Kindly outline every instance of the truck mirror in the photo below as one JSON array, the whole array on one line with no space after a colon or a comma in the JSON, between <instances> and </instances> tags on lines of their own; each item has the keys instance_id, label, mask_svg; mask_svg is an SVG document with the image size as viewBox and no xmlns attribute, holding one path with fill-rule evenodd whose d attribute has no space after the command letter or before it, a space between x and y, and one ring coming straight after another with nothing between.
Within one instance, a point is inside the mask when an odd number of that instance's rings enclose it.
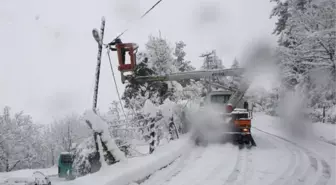
<instances>
[{"instance_id":1,"label":"truck mirror","mask_svg":"<svg viewBox=\"0 0 336 185\"><path fill-rule=\"evenodd\" d=\"M248 110L249 108L249 104L246 100L244 103L244 109Z\"/></svg>"}]
</instances>

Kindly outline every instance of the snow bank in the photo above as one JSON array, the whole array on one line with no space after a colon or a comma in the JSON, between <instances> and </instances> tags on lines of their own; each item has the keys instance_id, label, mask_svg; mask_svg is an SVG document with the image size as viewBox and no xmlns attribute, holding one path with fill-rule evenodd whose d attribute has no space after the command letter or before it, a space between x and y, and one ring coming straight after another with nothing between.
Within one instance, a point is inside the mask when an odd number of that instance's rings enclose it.
<instances>
[{"instance_id":1,"label":"snow bank","mask_svg":"<svg viewBox=\"0 0 336 185\"><path fill-rule=\"evenodd\" d=\"M11 178L32 178L34 172L39 171L43 173L44 175L49 176L55 176L58 174L58 170L56 166L54 166L54 167L42 169L28 169L20 170L9 172L4 172L0 173L0 183L4 182L6 179Z\"/></svg>"},{"instance_id":2,"label":"snow bank","mask_svg":"<svg viewBox=\"0 0 336 185\"><path fill-rule=\"evenodd\" d=\"M77 184L86 185L98 184L101 185L125 185L137 181L142 180L156 171L169 164L175 160L185 152L189 149L189 136L185 135L185 136L178 140L170 142L171 143L157 148L153 154L142 157L134 158L121 162L115 164L107 167L103 170L97 172L74 180L75 181L63 182L58 185L79 185Z\"/></svg>"},{"instance_id":3,"label":"snow bank","mask_svg":"<svg viewBox=\"0 0 336 185\"><path fill-rule=\"evenodd\" d=\"M335 121L334 124L336 124L336 105L335 105L329 109L326 113L327 117L328 118L331 120L328 120L332 122Z\"/></svg>"},{"instance_id":4,"label":"snow bank","mask_svg":"<svg viewBox=\"0 0 336 185\"><path fill-rule=\"evenodd\" d=\"M316 136L320 138L322 140L328 143L332 144L336 146L336 126L335 124L319 123L314 123L313 125L313 129Z\"/></svg>"},{"instance_id":5,"label":"snow bank","mask_svg":"<svg viewBox=\"0 0 336 185\"><path fill-rule=\"evenodd\" d=\"M254 118L252 121L252 125L263 130L268 131L272 133L281 135L291 139L308 139L306 140L313 139L311 140L317 139L321 140L330 144L336 145L336 125L334 124L322 123L306 123L306 125L311 125L308 127L301 127L302 132L306 133L305 137L302 137L301 133L298 135L294 136L295 132L291 133L288 132L288 125L281 120L281 119L277 117L269 116L263 113L256 113L254 114Z\"/></svg>"},{"instance_id":6,"label":"snow bank","mask_svg":"<svg viewBox=\"0 0 336 185\"><path fill-rule=\"evenodd\" d=\"M291 134L288 133L286 129L282 129L285 124L277 117L274 117L259 113L254 114L254 119L252 123L256 128L274 135L280 136L281 137L305 151L315 153L314 157L319 161L318 167L321 172L323 169L323 173L328 173L333 174L336 170L336 151L334 146L327 142L322 140L318 135L325 137L335 138L335 131L336 127L335 125L319 123L311 124L311 128L309 137L301 138L303 137L295 137ZM335 176L331 174L331 178L329 180L330 184L335 184ZM252 136L254 133L258 133L258 130L252 128ZM258 141L257 144L258 147ZM322 169L319 168L322 167Z\"/></svg>"}]
</instances>

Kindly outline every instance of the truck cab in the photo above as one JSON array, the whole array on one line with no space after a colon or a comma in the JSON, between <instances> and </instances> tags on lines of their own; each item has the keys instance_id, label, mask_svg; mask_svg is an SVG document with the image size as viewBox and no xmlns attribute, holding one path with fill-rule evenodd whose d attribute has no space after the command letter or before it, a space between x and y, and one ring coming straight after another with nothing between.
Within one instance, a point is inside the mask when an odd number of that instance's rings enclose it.
<instances>
[{"instance_id":1,"label":"truck cab","mask_svg":"<svg viewBox=\"0 0 336 185\"><path fill-rule=\"evenodd\" d=\"M234 92L230 91L214 91L207 94L207 95L201 105L202 108L207 111L203 112L203 114L211 114L210 118L214 117L221 118L216 120L217 123L213 123L210 121L206 122L203 127L199 127L196 131L196 145L200 140L204 140L204 135L209 135L209 129L203 129L206 128L215 128L210 133L211 136L218 132L220 137L224 138L224 140L230 140L234 143L241 144L249 144L255 146L255 143L250 133L252 114L252 104L242 97L234 106L229 103L230 99ZM210 124L218 125L216 126L218 127L208 126Z\"/></svg>"},{"instance_id":2,"label":"truck cab","mask_svg":"<svg viewBox=\"0 0 336 185\"><path fill-rule=\"evenodd\" d=\"M212 91L206 96L203 102L201 102L201 106L213 106L213 105L217 106L221 106L226 107L229 105L228 102L229 101L231 96L234 92L230 91ZM252 104L243 98L237 103L238 104L234 107L232 107L232 109L230 112L234 110L235 109L239 110L244 109L247 111L250 111L252 106Z\"/></svg>"},{"instance_id":3,"label":"truck cab","mask_svg":"<svg viewBox=\"0 0 336 185\"><path fill-rule=\"evenodd\" d=\"M73 154L72 154L69 152L62 152L59 157L58 162L58 175L60 178L65 177L69 177L67 176L71 175L72 171L73 158L74 158Z\"/></svg>"}]
</instances>

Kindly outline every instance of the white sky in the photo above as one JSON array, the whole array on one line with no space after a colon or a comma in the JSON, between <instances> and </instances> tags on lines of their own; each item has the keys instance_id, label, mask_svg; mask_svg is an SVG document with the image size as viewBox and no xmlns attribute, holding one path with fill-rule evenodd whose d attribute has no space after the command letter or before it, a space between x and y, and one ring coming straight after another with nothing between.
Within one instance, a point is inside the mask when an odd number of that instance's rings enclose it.
<instances>
[{"instance_id":1,"label":"white sky","mask_svg":"<svg viewBox=\"0 0 336 185\"><path fill-rule=\"evenodd\" d=\"M183 40L187 45L186 51L187 55L186 59L191 60L193 65L197 67L201 67L202 59L198 57L203 52L216 49L218 54L223 60L225 66L229 67L234 57L242 58L247 46L260 38L265 38L274 44L276 39L272 34L275 20L268 19L273 5L268 0L164 0L143 19L136 22L142 13L154 4L156 0L39 0L1 0L0 15L0 108L6 105L10 106L14 112L22 110L32 116L36 123L49 123L52 119L72 112L82 113L84 110L92 107L92 101L97 51L97 45L92 36L92 28L99 28L101 16L106 18L105 42L109 41L130 25L131 29L121 38L125 42L137 42L142 49L150 34L158 35L160 29L163 37L167 38L173 46L175 41ZM116 92L106 56L104 51L103 56L98 107L105 112L111 101L117 99ZM116 75L120 91L123 92L119 72ZM115 63L115 72L117 63L116 55L112 55Z\"/></svg>"}]
</instances>

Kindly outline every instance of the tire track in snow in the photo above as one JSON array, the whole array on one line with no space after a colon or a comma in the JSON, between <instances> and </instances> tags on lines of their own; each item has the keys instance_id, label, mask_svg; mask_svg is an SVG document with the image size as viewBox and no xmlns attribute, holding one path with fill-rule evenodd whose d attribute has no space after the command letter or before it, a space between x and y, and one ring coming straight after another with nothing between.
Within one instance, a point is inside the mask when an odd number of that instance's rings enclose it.
<instances>
[{"instance_id":1,"label":"tire track in snow","mask_svg":"<svg viewBox=\"0 0 336 185\"><path fill-rule=\"evenodd\" d=\"M303 179L308 177L306 173L304 173L302 176L301 172L306 172L310 172L310 165L306 166L308 158L308 155L304 152L298 148L291 145L289 147L295 154L297 163L296 163L294 171L284 183L286 185L290 184L295 185L300 184L305 181Z\"/></svg>"},{"instance_id":2,"label":"tire track in snow","mask_svg":"<svg viewBox=\"0 0 336 185\"><path fill-rule=\"evenodd\" d=\"M171 171L165 179L163 183L159 184L162 185L168 183L182 171L183 171L190 162L196 163L199 160L201 160L201 158L204 152L205 152L205 148L201 148L201 152L199 153L195 151L193 151L196 155L197 153L197 157L195 159L193 156L188 158L186 163L186 158L180 160L182 164L180 165L179 165L172 171ZM155 182L154 184L156 185L159 183Z\"/></svg>"},{"instance_id":3,"label":"tire track in snow","mask_svg":"<svg viewBox=\"0 0 336 185\"><path fill-rule=\"evenodd\" d=\"M244 169L244 173L240 175L241 179L236 182L236 184L244 185L248 183L253 176L254 170L252 163L252 152L253 148L249 149L244 149L248 151L246 151L245 164Z\"/></svg>"},{"instance_id":4,"label":"tire track in snow","mask_svg":"<svg viewBox=\"0 0 336 185\"><path fill-rule=\"evenodd\" d=\"M193 185L202 185L206 184L217 185L215 184L221 185L224 180L225 182L225 178L227 174L227 161L223 160L221 160L221 162L210 172L206 178ZM230 146L229 150L237 150L237 152L239 152L236 146L232 145L225 145L228 146ZM236 161L238 161L238 155ZM223 147L225 147L225 146L224 144Z\"/></svg>"},{"instance_id":5,"label":"tire track in snow","mask_svg":"<svg viewBox=\"0 0 336 185\"><path fill-rule=\"evenodd\" d=\"M297 183L295 184L299 184L306 185L308 181L308 178L312 176L309 175L312 174L317 173L318 167L318 163L317 159L310 155L308 155L309 161L309 166L308 168L303 175L299 178Z\"/></svg>"},{"instance_id":6,"label":"tire track in snow","mask_svg":"<svg viewBox=\"0 0 336 185\"><path fill-rule=\"evenodd\" d=\"M290 177L292 177L296 176L300 171L300 166L298 165L303 164L303 162L299 160L303 158L299 156L302 155L302 152L298 152L298 150L291 147L282 140L278 138L274 137L266 137L265 139L277 146L283 150L287 150L290 155L290 157L288 161L288 165L284 168L284 171L276 178L269 183L271 185L287 184L291 182L289 181L293 179ZM257 129L257 131L258 131L268 136L267 134ZM274 140L272 141L268 140L270 139Z\"/></svg>"},{"instance_id":7,"label":"tire track in snow","mask_svg":"<svg viewBox=\"0 0 336 185\"><path fill-rule=\"evenodd\" d=\"M317 159L315 158L308 152L290 142L287 141L282 138L275 135L271 134L272 138L278 142L282 143L295 157L295 164L293 161L294 158L292 156L290 164L285 172L275 180L273 181L272 185L284 184L285 185L290 184L297 185L301 184L306 185L308 181L308 177L309 178L315 177L310 174L316 174L318 166L317 165ZM265 132L259 129L259 131L269 135L271 135L267 132ZM309 165L306 165L308 161Z\"/></svg>"},{"instance_id":8,"label":"tire track in snow","mask_svg":"<svg viewBox=\"0 0 336 185\"><path fill-rule=\"evenodd\" d=\"M315 184L316 185L326 185L331 177L331 168L328 163L324 160L321 160L322 168L323 166L322 175Z\"/></svg>"},{"instance_id":9,"label":"tire track in snow","mask_svg":"<svg viewBox=\"0 0 336 185\"><path fill-rule=\"evenodd\" d=\"M188 185L190 184L195 185L199 185L210 184L208 185L218 184L221 180L221 178L216 178L217 176L222 177L218 175L223 175L222 172L225 172L224 175L226 174L228 169L227 167L230 166L230 161L232 160L232 156L237 156L234 150L232 154L232 145L222 144L209 144L205 152L202 157L202 160L200 160L196 163L194 168L191 166L177 177L171 181L170 185ZM230 154L229 156L226 154ZM220 171L216 170L220 169Z\"/></svg>"},{"instance_id":10,"label":"tire track in snow","mask_svg":"<svg viewBox=\"0 0 336 185\"><path fill-rule=\"evenodd\" d=\"M246 156L245 153L246 155L246 150L242 149L240 149L239 152L239 154L237 158L236 163L233 170L229 175L225 183L226 184L230 185L231 184L232 184L237 181L238 177L241 172L243 168L243 163Z\"/></svg>"},{"instance_id":11,"label":"tire track in snow","mask_svg":"<svg viewBox=\"0 0 336 185\"><path fill-rule=\"evenodd\" d=\"M168 183L172 178L176 176L191 162L197 162L198 159L199 161L201 157L205 151L205 148L199 147L195 148L193 147L188 153L184 154L176 161L167 168L159 171L154 174L156 175L154 175L147 180L140 184L143 185L162 185Z\"/></svg>"},{"instance_id":12,"label":"tire track in snow","mask_svg":"<svg viewBox=\"0 0 336 185\"><path fill-rule=\"evenodd\" d=\"M170 185L190 185L188 184L197 185L197 184L202 185L206 184L213 185L221 185L225 179L225 178L230 171L230 167L234 165L235 161L232 161L233 157L231 156L237 157L238 150L233 150L234 146L230 145L223 144L217 145L219 144L209 144L205 149L201 156L198 160L194 160L189 163L181 170L175 175L170 175L163 183L159 183L156 181L152 181L153 185L161 184Z\"/></svg>"},{"instance_id":13,"label":"tire track in snow","mask_svg":"<svg viewBox=\"0 0 336 185\"><path fill-rule=\"evenodd\" d=\"M331 177L331 170L332 172L330 165L321 157L317 154L301 146L296 143L289 140L280 136L264 131L255 127L252 127L255 129L259 131L279 139L294 146L293 148L295 148L299 150L305 154L308 158L310 163L308 167L304 173L298 177L292 176L291 179L292 183L297 184L306 184L307 181L308 183L308 178L313 176L309 175L311 174L315 174L319 175L317 181L313 184L316 185L326 185ZM318 168L320 166L317 164L321 164L322 168L319 172ZM274 183L278 183L277 179Z\"/></svg>"},{"instance_id":14,"label":"tire track in snow","mask_svg":"<svg viewBox=\"0 0 336 185\"><path fill-rule=\"evenodd\" d=\"M278 143L277 146L281 145L281 147L286 149L291 155L290 159L289 164L282 174L270 184L272 185L285 184L286 178L292 176L294 172L294 170L297 164L297 155L295 151L290 148L281 141L277 140L275 139L277 138L271 138L277 141L274 141Z\"/></svg>"},{"instance_id":15,"label":"tire track in snow","mask_svg":"<svg viewBox=\"0 0 336 185\"><path fill-rule=\"evenodd\" d=\"M219 181L216 179L218 179L220 175L222 175L222 173L221 173L223 168L225 168L226 161L224 160L223 160L219 163L218 163L216 167L212 170L208 174L204 179L200 179L199 181L192 185L201 185L208 184L215 185L217 180L217 182ZM215 181L211 183L208 183L212 181Z\"/></svg>"},{"instance_id":16,"label":"tire track in snow","mask_svg":"<svg viewBox=\"0 0 336 185\"><path fill-rule=\"evenodd\" d=\"M251 178L253 177L254 169L252 163L252 152L253 148L249 149L243 148L244 149L239 149L239 154L238 156L234 167L230 174L229 174L227 179L225 181L224 185L239 184L244 185L248 183Z\"/></svg>"}]
</instances>

